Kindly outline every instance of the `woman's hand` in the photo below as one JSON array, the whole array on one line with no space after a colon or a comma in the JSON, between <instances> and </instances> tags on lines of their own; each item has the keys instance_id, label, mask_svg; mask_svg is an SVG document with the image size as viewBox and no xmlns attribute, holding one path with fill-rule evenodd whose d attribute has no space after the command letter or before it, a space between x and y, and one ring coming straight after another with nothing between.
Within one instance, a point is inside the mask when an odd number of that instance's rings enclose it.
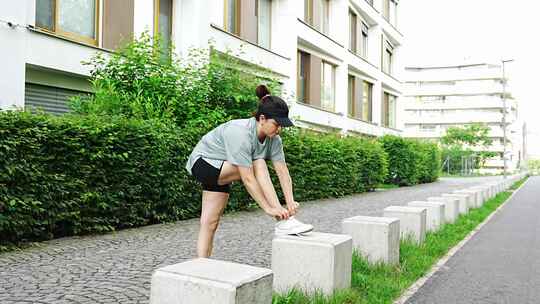
<instances>
[{"instance_id":1,"label":"woman's hand","mask_svg":"<svg viewBox=\"0 0 540 304\"><path fill-rule=\"evenodd\" d=\"M289 212L290 215L292 216L296 214L298 210L299 204L298 202L294 201L290 202L292 203L287 203L287 208Z\"/></svg>"},{"instance_id":2,"label":"woman's hand","mask_svg":"<svg viewBox=\"0 0 540 304\"><path fill-rule=\"evenodd\" d=\"M279 220L284 220L289 218L290 216L289 211L286 209L280 206L278 207L273 207L267 210L266 213L271 216Z\"/></svg>"}]
</instances>

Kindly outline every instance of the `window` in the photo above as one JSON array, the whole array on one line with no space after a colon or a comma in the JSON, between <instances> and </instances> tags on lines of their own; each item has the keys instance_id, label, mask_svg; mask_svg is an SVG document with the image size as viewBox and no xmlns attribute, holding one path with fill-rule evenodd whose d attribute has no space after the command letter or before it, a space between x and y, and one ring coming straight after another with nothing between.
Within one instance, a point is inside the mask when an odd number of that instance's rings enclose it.
<instances>
[{"instance_id":1,"label":"window","mask_svg":"<svg viewBox=\"0 0 540 304\"><path fill-rule=\"evenodd\" d=\"M310 59L310 54L298 50L298 60L297 91L297 101L307 103L309 99L309 81Z\"/></svg>"},{"instance_id":2,"label":"window","mask_svg":"<svg viewBox=\"0 0 540 304\"><path fill-rule=\"evenodd\" d=\"M224 19L224 28L229 32L240 36L240 0L225 0Z\"/></svg>"},{"instance_id":3,"label":"window","mask_svg":"<svg viewBox=\"0 0 540 304\"><path fill-rule=\"evenodd\" d=\"M357 16L353 11L349 10L349 24L350 28L349 33L349 50L350 50L355 53L357 52Z\"/></svg>"},{"instance_id":4,"label":"window","mask_svg":"<svg viewBox=\"0 0 540 304\"><path fill-rule=\"evenodd\" d=\"M323 33L327 35L329 34L329 27L330 5L329 0L304 0L304 21Z\"/></svg>"},{"instance_id":5,"label":"window","mask_svg":"<svg viewBox=\"0 0 540 304\"><path fill-rule=\"evenodd\" d=\"M365 81L363 83L362 105L362 120L371 122L372 120L372 94L373 84Z\"/></svg>"},{"instance_id":6,"label":"window","mask_svg":"<svg viewBox=\"0 0 540 304\"><path fill-rule=\"evenodd\" d=\"M357 97L356 88L356 84L355 77L352 75L348 75L348 115L352 117L357 117L356 101Z\"/></svg>"},{"instance_id":7,"label":"window","mask_svg":"<svg viewBox=\"0 0 540 304\"><path fill-rule=\"evenodd\" d=\"M420 127L420 131L425 132L434 132L436 130L436 126L438 125L428 124L421 124Z\"/></svg>"},{"instance_id":8,"label":"window","mask_svg":"<svg viewBox=\"0 0 540 304\"><path fill-rule=\"evenodd\" d=\"M167 55L171 46L172 24L172 0L154 0L154 36L160 38L161 48L162 54Z\"/></svg>"},{"instance_id":9,"label":"window","mask_svg":"<svg viewBox=\"0 0 540 304\"><path fill-rule=\"evenodd\" d=\"M387 41L385 41L383 51L383 57L382 55L383 63L382 61L383 72L384 72L388 74L392 74L393 62L393 46Z\"/></svg>"},{"instance_id":10,"label":"window","mask_svg":"<svg viewBox=\"0 0 540 304\"><path fill-rule=\"evenodd\" d=\"M36 2L36 27L43 29L74 40L94 45L98 45L98 15L99 9L98 0L40 0Z\"/></svg>"},{"instance_id":11,"label":"window","mask_svg":"<svg viewBox=\"0 0 540 304\"><path fill-rule=\"evenodd\" d=\"M322 61L321 76L321 107L326 110L330 111L334 111L335 97L335 66L325 61Z\"/></svg>"},{"instance_id":12,"label":"window","mask_svg":"<svg viewBox=\"0 0 540 304\"><path fill-rule=\"evenodd\" d=\"M383 0L383 17L387 20L389 20L390 14L390 1L392 0Z\"/></svg>"},{"instance_id":13,"label":"window","mask_svg":"<svg viewBox=\"0 0 540 304\"><path fill-rule=\"evenodd\" d=\"M328 35L329 33L329 25L330 7L329 0L319 0L321 5L321 12L322 12L321 16L321 20L320 24L322 24L322 31L323 33Z\"/></svg>"},{"instance_id":14,"label":"window","mask_svg":"<svg viewBox=\"0 0 540 304\"><path fill-rule=\"evenodd\" d=\"M397 0L389 0L389 14L387 20L395 27L397 27L397 4L398 4Z\"/></svg>"},{"instance_id":15,"label":"window","mask_svg":"<svg viewBox=\"0 0 540 304\"><path fill-rule=\"evenodd\" d=\"M363 58L367 58L368 36L368 27L363 21L359 21L357 15L351 10L349 10L349 23L350 27L349 34L349 48L353 53L357 54ZM360 33L360 38L358 28L359 24L361 28Z\"/></svg>"},{"instance_id":16,"label":"window","mask_svg":"<svg viewBox=\"0 0 540 304\"><path fill-rule=\"evenodd\" d=\"M394 26L397 26L397 9L398 1L396 0L383 0L383 16L388 22Z\"/></svg>"},{"instance_id":17,"label":"window","mask_svg":"<svg viewBox=\"0 0 540 304\"><path fill-rule=\"evenodd\" d=\"M134 0L126 0L122 1L112 0L104 0L102 3L103 14L102 29L102 47L107 49L114 50L125 45L133 39L134 27Z\"/></svg>"},{"instance_id":18,"label":"window","mask_svg":"<svg viewBox=\"0 0 540 304\"><path fill-rule=\"evenodd\" d=\"M304 0L304 21L309 24L313 25L313 8L312 10L313 4L313 0Z\"/></svg>"},{"instance_id":19,"label":"window","mask_svg":"<svg viewBox=\"0 0 540 304\"><path fill-rule=\"evenodd\" d=\"M383 95L382 116L382 125L386 127L393 128L395 128L396 118L396 97L386 92L385 91Z\"/></svg>"},{"instance_id":20,"label":"window","mask_svg":"<svg viewBox=\"0 0 540 304\"><path fill-rule=\"evenodd\" d=\"M367 58L368 52L368 26L363 22L362 21L362 25L361 29L362 29L361 33L362 35L360 40L361 44L360 50L360 54L363 58Z\"/></svg>"},{"instance_id":21,"label":"window","mask_svg":"<svg viewBox=\"0 0 540 304\"><path fill-rule=\"evenodd\" d=\"M257 6L257 17L258 39L257 43L261 46L265 48L270 49L271 34L271 0L256 0L258 5Z\"/></svg>"}]
</instances>

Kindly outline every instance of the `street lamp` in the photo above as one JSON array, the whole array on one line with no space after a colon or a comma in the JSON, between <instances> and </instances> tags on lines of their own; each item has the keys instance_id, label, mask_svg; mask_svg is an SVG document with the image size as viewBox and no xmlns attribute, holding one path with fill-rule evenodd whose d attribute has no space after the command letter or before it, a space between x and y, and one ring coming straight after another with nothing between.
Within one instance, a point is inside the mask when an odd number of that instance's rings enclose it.
<instances>
[{"instance_id":1,"label":"street lamp","mask_svg":"<svg viewBox=\"0 0 540 304\"><path fill-rule=\"evenodd\" d=\"M507 177L507 165L506 144L507 140L506 129L506 88L505 67L505 63L515 61L512 59L508 59L510 60L501 60L502 64L502 68L503 90L503 116L502 120L503 126L503 176L505 180Z\"/></svg>"}]
</instances>

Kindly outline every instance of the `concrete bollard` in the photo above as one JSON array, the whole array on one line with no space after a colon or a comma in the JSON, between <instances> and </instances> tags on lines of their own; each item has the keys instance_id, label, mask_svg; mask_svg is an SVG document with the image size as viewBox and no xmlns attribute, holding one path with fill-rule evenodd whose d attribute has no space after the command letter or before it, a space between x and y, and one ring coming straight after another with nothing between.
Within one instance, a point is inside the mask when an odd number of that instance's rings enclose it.
<instances>
[{"instance_id":1,"label":"concrete bollard","mask_svg":"<svg viewBox=\"0 0 540 304\"><path fill-rule=\"evenodd\" d=\"M321 291L326 295L332 294L335 290L349 288L351 283L352 259L352 237L347 235L313 232L305 236L280 236L273 239L272 244L272 270L274 274L274 288L277 292L284 293L293 288L299 288L307 292Z\"/></svg>"},{"instance_id":2,"label":"concrete bollard","mask_svg":"<svg viewBox=\"0 0 540 304\"><path fill-rule=\"evenodd\" d=\"M477 208L481 206L481 195L479 191L472 189L464 189L462 190L457 190L453 191L453 193L472 194L473 196L473 200L471 200L475 203L473 205L474 207L472 208Z\"/></svg>"},{"instance_id":3,"label":"concrete bollard","mask_svg":"<svg viewBox=\"0 0 540 304\"><path fill-rule=\"evenodd\" d=\"M459 199L439 196L440 197L429 197L428 196L427 201L434 202L441 202L445 204L445 222L450 223L454 223L457 219L459 215Z\"/></svg>"},{"instance_id":4,"label":"concrete bollard","mask_svg":"<svg viewBox=\"0 0 540 304\"><path fill-rule=\"evenodd\" d=\"M445 221L445 203L443 202L414 201L407 203L408 206L415 207L421 207L426 208L426 230L433 232L438 231L442 225Z\"/></svg>"},{"instance_id":5,"label":"concrete bollard","mask_svg":"<svg viewBox=\"0 0 540 304\"><path fill-rule=\"evenodd\" d=\"M193 303L226 304L272 303L272 271L268 269L217 260L200 258L181 263L168 266L156 270L152 276L150 302L152 304L189 304Z\"/></svg>"},{"instance_id":6,"label":"concrete bollard","mask_svg":"<svg viewBox=\"0 0 540 304\"><path fill-rule=\"evenodd\" d=\"M480 194L481 199L480 202L481 202L480 205L481 207L489 198L489 194L487 188L484 186L474 186L467 189L477 190Z\"/></svg>"},{"instance_id":7,"label":"concrete bollard","mask_svg":"<svg viewBox=\"0 0 540 304\"><path fill-rule=\"evenodd\" d=\"M427 211L426 208L420 207L394 206L390 206L384 209L384 217L388 217L397 218L400 220L400 235L401 239L405 239L411 237L413 241L419 244L423 243L425 239L426 227L426 215Z\"/></svg>"},{"instance_id":8,"label":"concrete bollard","mask_svg":"<svg viewBox=\"0 0 540 304\"><path fill-rule=\"evenodd\" d=\"M472 199L468 194L449 193L445 193L440 196L447 197L455 198L459 199L459 214L467 214L469 210L469 204L470 206L469 200Z\"/></svg>"},{"instance_id":9,"label":"concrete bollard","mask_svg":"<svg viewBox=\"0 0 540 304\"><path fill-rule=\"evenodd\" d=\"M342 233L352 236L353 249L357 249L359 253L363 255L371 263L383 262L387 264L394 265L399 263L399 248L400 230L399 219L395 218L359 216L348 218L343 220L342 225Z\"/></svg>"}]
</instances>

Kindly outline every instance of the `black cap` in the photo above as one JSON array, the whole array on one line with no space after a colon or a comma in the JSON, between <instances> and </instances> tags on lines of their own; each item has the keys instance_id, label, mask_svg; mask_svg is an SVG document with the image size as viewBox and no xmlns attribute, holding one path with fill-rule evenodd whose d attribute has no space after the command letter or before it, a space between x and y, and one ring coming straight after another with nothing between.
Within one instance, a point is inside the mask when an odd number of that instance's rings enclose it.
<instances>
[{"instance_id":1,"label":"black cap","mask_svg":"<svg viewBox=\"0 0 540 304\"><path fill-rule=\"evenodd\" d=\"M275 120L281 127L287 127L294 126L293 122L288 118L289 110L287 104L280 97L276 96L270 96L270 95L262 98L257 111L260 114L264 114L266 118L270 118Z\"/></svg>"}]
</instances>

